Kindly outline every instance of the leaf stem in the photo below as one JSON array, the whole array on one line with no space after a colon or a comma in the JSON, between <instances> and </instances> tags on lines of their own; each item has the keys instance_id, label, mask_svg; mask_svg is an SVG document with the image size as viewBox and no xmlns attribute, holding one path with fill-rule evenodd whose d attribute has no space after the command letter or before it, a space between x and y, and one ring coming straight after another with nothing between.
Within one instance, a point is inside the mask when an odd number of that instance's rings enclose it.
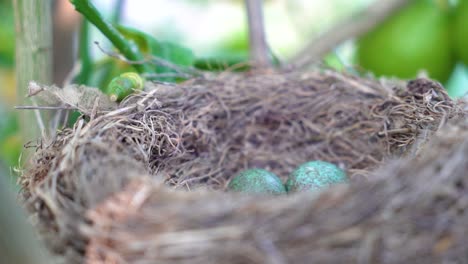
<instances>
[{"instance_id":1,"label":"leaf stem","mask_svg":"<svg viewBox=\"0 0 468 264\"><path fill-rule=\"evenodd\" d=\"M69 0L75 7L76 10L80 13L90 22L98 28L113 44L128 60L135 61L140 61L144 59L143 56L136 46L130 42L112 25L109 22L105 21L99 12L93 4L88 0ZM152 72L151 68L147 65L143 64L134 64L133 67L140 73L145 73Z\"/></svg>"}]
</instances>

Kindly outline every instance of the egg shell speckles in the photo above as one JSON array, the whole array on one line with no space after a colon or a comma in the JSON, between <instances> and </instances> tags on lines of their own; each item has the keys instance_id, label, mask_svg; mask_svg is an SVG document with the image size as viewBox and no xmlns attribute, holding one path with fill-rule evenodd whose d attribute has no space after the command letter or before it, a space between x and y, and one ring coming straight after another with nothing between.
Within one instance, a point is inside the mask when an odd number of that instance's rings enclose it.
<instances>
[{"instance_id":1,"label":"egg shell speckles","mask_svg":"<svg viewBox=\"0 0 468 264\"><path fill-rule=\"evenodd\" d=\"M285 194L286 190L282 182L279 177L272 173L268 171L261 169L250 169L241 172L234 177L228 185L228 189L233 191L246 193L253 194L267 194L278 195Z\"/></svg>"},{"instance_id":2,"label":"egg shell speckles","mask_svg":"<svg viewBox=\"0 0 468 264\"><path fill-rule=\"evenodd\" d=\"M317 191L322 190L334 184L345 183L348 181L346 173L335 165L334 164L322 161L310 161L312 162L307 162L299 166L289 177L286 183L286 190L289 192L303 191L304 190Z\"/></svg>"}]
</instances>

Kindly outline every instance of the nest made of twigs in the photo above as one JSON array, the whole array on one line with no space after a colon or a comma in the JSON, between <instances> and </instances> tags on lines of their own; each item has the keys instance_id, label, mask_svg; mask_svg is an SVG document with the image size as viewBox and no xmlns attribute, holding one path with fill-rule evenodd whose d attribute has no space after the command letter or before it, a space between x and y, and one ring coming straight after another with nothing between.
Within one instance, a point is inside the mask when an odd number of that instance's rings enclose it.
<instances>
[{"instance_id":1,"label":"nest made of twigs","mask_svg":"<svg viewBox=\"0 0 468 264\"><path fill-rule=\"evenodd\" d=\"M74 128L63 131L53 141L38 148L31 168L22 178L27 203L38 218L38 225L51 248L71 261L86 259L90 263L175 263L181 262L200 263L303 263L312 256L315 264L327 260L356 262L362 258L372 262L375 257L382 263L400 262L412 256L423 257L428 244L438 242L431 236L420 238L419 233L395 218L387 219L394 199L409 199L408 206L417 206L425 190L432 191L425 183L432 183L417 171L415 176L407 180L409 164L413 161L415 168L427 161L409 159L427 150L425 145L429 136L449 120L464 116L462 105L451 100L439 84L425 79L403 82L378 81L323 70L304 73L225 74L191 80L180 85L148 84L146 92L131 96L114 111L96 113L77 122ZM233 175L246 168L258 167L270 170L284 178L300 163L317 159L333 162L347 171L352 184L319 196L302 194L279 198L242 196L221 192ZM411 161L401 161L401 174L390 166L373 175L374 171L384 160L404 156ZM423 240L413 253L402 247L398 227L399 222L406 239ZM423 217L428 204L424 206L401 217L412 222L408 217ZM394 240L385 240L384 246L375 246L387 232L398 231ZM430 176L440 181L457 175L438 178L434 169Z\"/></svg>"}]
</instances>

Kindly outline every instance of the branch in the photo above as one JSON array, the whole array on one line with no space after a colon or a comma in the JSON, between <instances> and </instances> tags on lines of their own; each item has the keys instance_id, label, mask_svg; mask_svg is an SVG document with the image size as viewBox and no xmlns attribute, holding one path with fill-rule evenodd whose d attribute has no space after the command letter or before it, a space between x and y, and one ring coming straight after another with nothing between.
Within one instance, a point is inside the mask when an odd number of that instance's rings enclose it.
<instances>
[{"instance_id":1,"label":"branch","mask_svg":"<svg viewBox=\"0 0 468 264\"><path fill-rule=\"evenodd\" d=\"M286 66L288 68L300 68L309 65L314 61L320 59L332 50L336 46L346 40L354 37L358 37L372 29L394 13L412 1L408 0L393 0L379 1L377 0L365 10L353 16L331 28L331 29L310 42L305 48L292 58Z\"/></svg>"},{"instance_id":2,"label":"branch","mask_svg":"<svg viewBox=\"0 0 468 264\"><path fill-rule=\"evenodd\" d=\"M245 0L245 3L247 14L249 33L250 55L252 60L256 66L265 67L271 66L271 62L269 58L269 51L266 40L265 33L263 18L263 12L262 7L263 3L262 0Z\"/></svg>"}]
</instances>

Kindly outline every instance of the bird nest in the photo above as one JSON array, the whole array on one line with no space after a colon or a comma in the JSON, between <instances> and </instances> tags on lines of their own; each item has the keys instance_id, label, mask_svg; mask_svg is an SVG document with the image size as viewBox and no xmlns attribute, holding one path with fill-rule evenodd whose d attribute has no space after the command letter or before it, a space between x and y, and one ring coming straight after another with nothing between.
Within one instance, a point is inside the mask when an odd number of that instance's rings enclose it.
<instances>
[{"instance_id":1,"label":"bird nest","mask_svg":"<svg viewBox=\"0 0 468 264\"><path fill-rule=\"evenodd\" d=\"M41 236L52 252L65 258L67 262L106 263L311 263L427 263L433 260L456 261L465 258L468 245L468 212L467 177L468 133L463 102L452 101L438 83L425 79L417 79L409 82L367 79L326 70L316 70L311 72L291 73L255 72L200 77L177 85L147 82L145 91L131 96L114 109L100 109L98 104L81 110L84 115L73 128L61 131L53 140L38 145L29 168L22 177L24 202L35 217ZM319 193L300 193L281 196L252 196L226 192L225 188L233 175L247 168L264 168L285 179L296 166L310 160L322 160L334 163L345 170L350 178L350 185L335 187Z\"/></svg>"}]
</instances>

